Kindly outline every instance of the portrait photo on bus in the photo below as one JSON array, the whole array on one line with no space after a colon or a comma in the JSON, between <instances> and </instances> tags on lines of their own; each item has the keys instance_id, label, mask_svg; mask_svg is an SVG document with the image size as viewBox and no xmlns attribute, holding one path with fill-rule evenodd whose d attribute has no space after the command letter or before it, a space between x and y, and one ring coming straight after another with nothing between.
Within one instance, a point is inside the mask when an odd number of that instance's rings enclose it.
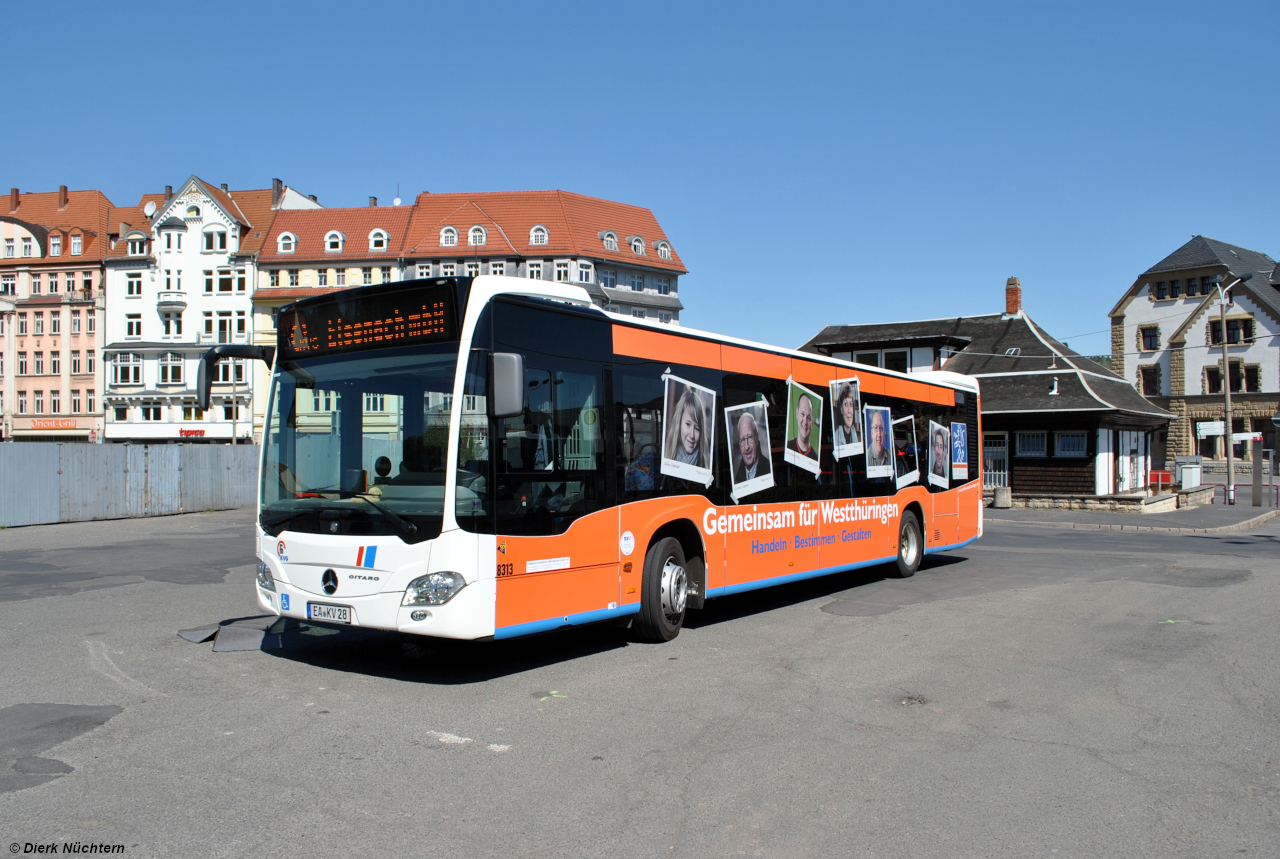
<instances>
[{"instance_id":1,"label":"portrait photo on bus","mask_svg":"<svg viewBox=\"0 0 1280 859\"><path fill-rule=\"evenodd\" d=\"M968 454L967 427L965 423L951 422L951 454L952 478L963 480L968 479Z\"/></svg>"},{"instance_id":2,"label":"portrait photo on bus","mask_svg":"<svg viewBox=\"0 0 1280 859\"><path fill-rule=\"evenodd\" d=\"M823 401L817 393L788 378L788 407L785 434L784 460L816 475L820 470L819 458L822 409Z\"/></svg>"},{"instance_id":3,"label":"portrait photo on bus","mask_svg":"<svg viewBox=\"0 0 1280 859\"><path fill-rule=\"evenodd\" d=\"M929 483L944 488L949 488L949 475L948 468L950 461L950 432L947 427L931 420L929 424Z\"/></svg>"},{"instance_id":4,"label":"portrait photo on bus","mask_svg":"<svg viewBox=\"0 0 1280 859\"><path fill-rule=\"evenodd\" d=\"M774 486L766 404L764 400L725 408L726 440L732 474L731 496L735 502L740 498Z\"/></svg>"},{"instance_id":5,"label":"portrait photo on bus","mask_svg":"<svg viewBox=\"0 0 1280 859\"><path fill-rule=\"evenodd\" d=\"M896 485L899 489L917 482L919 478L918 454L913 415L892 421L894 463L894 473L896 477Z\"/></svg>"},{"instance_id":6,"label":"portrait photo on bus","mask_svg":"<svg viewBox=\"0 0 1280 859\"><path fill-rule=\"evenodd\" d=\"M862 437L859 380L854 377L847 379L838 379L830 382L830 396L832 404L833 438L833 452L836 460L860 454L865 450Z\"/></svg>"},{"instance_id":7,"label":"portrait photo on bus","mask_svg":"<svg viewBox=\"0 0 1280 859\"><path fill-rule=\"evenodd\" d=\"M890 410L886 407L871 406L864 406L864 415L866 431L866 475L867 479L894 477L894 459L892 454Z\"/></svg>"},{"instance_id":8,"label":"portrait photo on bus","mask_svg":"<svg viewBox=\"0 0 1280 859\"><path fill-rule=\"evenodd\" d=\"M709 486L713 480L712 461L715 397L714 391L668 374L665 380L661 474Z\"/></svg>"}]
</instances>

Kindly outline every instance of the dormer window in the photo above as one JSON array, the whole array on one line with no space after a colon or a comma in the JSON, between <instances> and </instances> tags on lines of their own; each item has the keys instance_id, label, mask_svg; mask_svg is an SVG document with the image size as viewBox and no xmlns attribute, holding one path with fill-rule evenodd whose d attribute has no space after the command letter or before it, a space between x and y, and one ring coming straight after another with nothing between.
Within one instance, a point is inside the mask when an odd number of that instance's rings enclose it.
<instances>
[{"instance_id":1,"label":"dormer window","mask_svg":"<svg viewBox=\"0 0 1280 859\"><path fill-rule=\"evenodd\" d=\"M297 245L297 235L290 233L282 233L278 238L278 253L295 253Z\"/></svg>"},{"instance_id":2,"label":"dormer window","mask_svg":"<svg viewBox=\"0 0 1280 859\"><path fill-rule=\"evenodd\" d=\"M444 227L440 233L440 246L457 246L458 234L456 229L452 227Z\"/></svg>"},{"instance_id":3,"label":"dormer window","mask_svg":"<svg viewBox=\"0 0 1280 859\"><path fill-rule=\"evenodd\" d=\"M146 252L146 239L139 235L129 236L127 243L127 253L131 256L144 255Z\"/></svg>"},{"instance_id":4,"label":"dormer window","mask_svg":"<svg viewBox=\"0 0 1280 859\"><path fill-rule=\"evenodd\" d=\"M548 231L543 225L537 225L532 228L530 234L530 245L544 245L548 244Z\"/></svg>"},{"instance_id":5,"label":"dormer window","mask_svg":"<svg viewBox=\"0 0 1280 859\"><path fill-rule=\"evenodd\" d=\"M33 246L32 239L28 237L24 237L22 241L23 253L23 257L31 257L33 253Z\"/></svg>"},{"instance_id":6,"label":"dormer window","mask_svg":"<svg viewBox=\"0 0 1280 859\"><path fill-rule=\"evenodd\" d=\"M342 252L345 238L339 231L331 231L325 235L325 252Z\"/></svg>"},{"instance_id":7,"label":"dormer window","mask_svg":"<svg viewBox=\"0 0 1280 859\"><path fill-rule=\"evenodd\" d=\"M199 219L201 216L201 210L199 205L188 205L185 211L185 218L190 219Z\"/></svg>"},{"instance_id":8,"label":"dormer window","mask_svg":"<svg viewBox=\"0 0 1280 859\"><path fill-rule=\"evenodd\" d=\"M611 251L618 251L617 235L611 231L608 231L603 237L603 244L605 249Z\"/></svg>"},{"instance_id":9,"label":"dormer window","mask_svg":"<svg viewBox=\"0 0 1280 859\"><path fill-rule=\"evenodd\" d=\"M82 252L82 244L83 240L81 235L71 235L71 255L80 255Z\"/></svg>"},{"instance_id":10,"label":"dormer window","mask_svg":"<svg viewBox=\"0 0 1280 859\"><path fill-rule=\"evenodd\" d=\"M643 239L638 236L634 236L629 240L631 251L637 255L645 255L645 244Z\"/></svg>"},{"instance_id":11,"label":"dormer window","mask_svg":"<svg viewBox=\"0 0 1280 859\"><path fill-rule=\"evenodd\" d=\"M486 244L487 240L486 230L480 226L473 226L469 232L468 244L472 246L482 246Z\"/></svg>"},{"instance_id":12,"label":"dormer window","mask_svg":"<svg viewBox=\"0 0 1280 859\"><path fill-rule=\"evenodd\" d=\"M658 254L660 258L668 260L672 258L670 246L665 242L659 242L657 246Z\"/></svg>"},{"instance_id":13,"label":"dormer window","mask_svg":"<svg viewBox=\"0 0 1280 859\"><path fill-rule=\"evenodd\" d=\"M49 250L51 256L60 256L62 252L62 237L55 235L50 237Z\"/></svg>"},{"instance_id":14,"label":"dormer window","mask_svg":"<svg viewBox=\"0 0 1280 859\"><path fill-rule=\"evenodd\" d=\"M383 251L387 250L388 244L388 234L384 231L380 229L375 229L369 236L369 249L372 251Z\"/></svg>"},{"instance_id":15,"label":"dormer window","mask_svg":"<svg viewBox=\"0 0 1280 859\"><path fill-rule=\"evenodd\" d=\"M207 252L222 251L227 250L227 234L225 230L220 228L207 229L203 234L203 250Z\"/></svg>"}]
</instances>

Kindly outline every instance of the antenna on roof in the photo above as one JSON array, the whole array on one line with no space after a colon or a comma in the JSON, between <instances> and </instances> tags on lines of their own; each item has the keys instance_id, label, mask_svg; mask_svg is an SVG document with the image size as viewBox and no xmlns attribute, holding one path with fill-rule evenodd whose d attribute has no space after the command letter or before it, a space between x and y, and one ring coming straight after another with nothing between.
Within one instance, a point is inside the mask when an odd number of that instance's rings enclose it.
<instances>
[{"instance_id":1,"label":"antenna on roof","mask_svg":"<svg viewBox=\"0 0 1280 859\"><path fill-rule=\"evenodd\" d=\"M400 195L400 183L398 180L397 185L397 189L396 196L393 201L393 206L400 206L402 201Z\"/></svg>"}]
</instances>

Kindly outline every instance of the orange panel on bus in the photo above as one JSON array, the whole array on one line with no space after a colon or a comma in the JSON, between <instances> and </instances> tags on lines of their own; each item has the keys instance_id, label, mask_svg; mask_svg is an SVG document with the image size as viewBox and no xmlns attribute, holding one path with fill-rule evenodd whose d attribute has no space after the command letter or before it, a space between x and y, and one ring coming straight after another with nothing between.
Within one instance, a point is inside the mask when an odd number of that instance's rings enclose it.
<instances>
[{"instance_id":1,"label":"orange panel on bus","mask_svg":"<svg viewBox=\"0 0 1280 859\"><path fill-rule=\"evenodd\" d=\"M785 379L791 372L791 357L728 345L721 346L723 367L726 371L777 379Z\"/></svg>"},{"instance_id":2,"label":"orange panel on bus","mask_svg":"<svg viewBox=\"0 0 1280 859\"><path fill-rule=\"evenodd\" d=\"M825 386L835 377L839 371L838 367L792 358L791 363L791 374L795 381L805 384Z\"/></svg>"},{"instance_id":3,"label":"orange panel on bus","mask_svg":"<svg viewBox=\"0 0 1280 859\"><path fill-rule=\"evenodd\" d=\"M613 325L614 350L617 354L659 361L666 361L715 369L721 369L721 344L622 325Z\"/></svg>"},{"instance_id":4,"label":"orange panel on bus","mask_svg":"<svg viewBox=\"0 0 1280 859\"><path fill-rule=\"evenodd\" d=\"M938 390L934 386L919 382L911 381L894 377L884 377L885 395L906 399L920 400L926 402L936 402L933 398L933 391Z\"/></svg>"},{"instance_id":5,"label":"orange panel on bus","mask_svg":"<svg viewBox=\"0 0 1280 859\"><path fill-rule=\"evenodd\" d=\"M606 609L618 601L618 568L616 564L503 577L497 580L495 627L500 628Z\"/></svg>"}]
</instances>

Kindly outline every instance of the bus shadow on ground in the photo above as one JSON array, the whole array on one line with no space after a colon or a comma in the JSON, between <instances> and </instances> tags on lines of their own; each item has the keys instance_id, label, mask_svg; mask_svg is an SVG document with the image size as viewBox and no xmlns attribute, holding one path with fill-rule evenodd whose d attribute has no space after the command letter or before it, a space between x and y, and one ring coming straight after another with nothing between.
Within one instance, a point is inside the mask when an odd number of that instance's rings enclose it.
<instances>
[{"instance_id":1,"label":"bus shadow on ground","mask_svg":"<svg viewBox=\"0 0 1280 859\"><path fill-rule=\"evenodd\" d=\"M408 682L436 685L463 685L483 682L632 646L643 646L631 631L616 622L569 628L518 640L469 642L415 636L392 632L330 626L290 621L280 634L279 647L264 651L276 657L324 669ZM687 613L685 627L694 631L818 599L837 597L886 581L892 567L884 565L850 571L710 600L704 609ZM916 576L965 560L955 556L928 556ZM889 587L914 581L889 579Z\"/></svg>"}]
</instances>

